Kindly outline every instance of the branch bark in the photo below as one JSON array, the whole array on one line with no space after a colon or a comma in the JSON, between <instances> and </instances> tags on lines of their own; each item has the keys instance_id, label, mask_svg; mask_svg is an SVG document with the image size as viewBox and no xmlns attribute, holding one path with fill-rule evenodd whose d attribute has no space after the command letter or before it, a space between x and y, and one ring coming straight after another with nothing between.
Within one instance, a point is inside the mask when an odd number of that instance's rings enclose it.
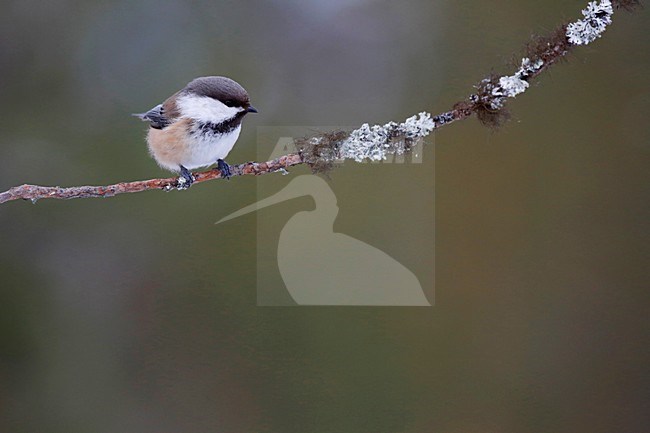
<instances>
[{"instance_id":1,"label":"branch bark","mask_svg":"<svg viewBox=\"0 0 650 433\"><path fill-rule=\"evenodd\" d=\"M21 199L35 201L42 199L68 199L83 198L112 197L119 194L132 193L156 189L171 190L177 187L177 177L128 182L123 182L106 186L51 187L26 184L12 188L7 191L0 193L0 203ZM261 175L281 171L290 167L304 163L299 154L293 153L262 163L252 162L231 166L232 176L253 175ZM221 173L216 169L195 173L195 183L221 178Z\"/></svg>"}]
</instances>

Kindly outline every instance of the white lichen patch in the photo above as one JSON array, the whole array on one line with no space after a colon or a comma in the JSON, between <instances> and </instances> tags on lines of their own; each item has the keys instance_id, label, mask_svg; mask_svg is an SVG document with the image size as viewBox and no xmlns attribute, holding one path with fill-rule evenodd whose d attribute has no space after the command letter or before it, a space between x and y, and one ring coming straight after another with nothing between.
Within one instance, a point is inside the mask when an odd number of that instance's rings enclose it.
<instances>
[{"instance_id":1,"label":"white lichen patch","mask_svg":"<svg viewBox=\"0 0 650 433\"><path fill-rule=\"evenodd\" d=\"M189 188L188 181L182 176L180 176L177 180L177 189L180 190L185 190Z\"/></svg>"},{"instance_id":2,"label":"white lichen patch","mask_svg":"<svg viewBox=\"0 0 650 433\"><path fill-rule=\"evenodd\" d=\"M430 114L426 112L422 112L407 119L404 123L390 122L384 125L374 125L364 124L359 128L351 132L341 145L340 154L340 159L353 159L358 162L365 160L378 161L386 159L386 154L403 154L409 147L411 143L430 134L435 129L436 125Z\"/></svg>"},{"instance_id":3,"label":"white lichen patch","mask_svg":"<svg viewBox=\"0 0 650 433\"><path fill-rule=\"evenodd\" d=\"M511 76L506 76L500 77L499 82L499 86L495 87L493 91L493 95L497 96L501 96L514 97L519 94L524 92L529 86L529 83L523 80L515 75Z\"/></svg>"},{"instance_id":4,"label":"white lichen patch","mask_svg":"<svg viewBox=\"0 0 650 433\"><path fill-rule=\"evenodd\" d=\"M490 92L495 98L491 101L491 108L497 110L503 108L507 97L514 97L524 92L529 86L528 79L536 73L543 67L544 62L541 58L533 62L527 57L522 59L521 66L514 75L500 77L497 84L493 85ZM484 84L488 85L490 80L484 80Z\"/></svg>"},{"instance_id":5,"label":"white lichen patch","mask_svg":"<svg viewBox=\"0 0 650 433\"><path fill-rule=\"evenodd\" d=\"M613 14L613 8L610 0L602 0L598 3L595 1L589 2L586 9L582 10L584 19L568 24L566 34L569 43L573 45L585 45L590 43L601 36L601 35L612 22L611 18Z\"/></svg>"},{"instance_id":6,"label":"white lichen patch","mask_svg":"<svg viewBox=\"0 0 650 433\"><path fill-rule=\"evenodd\" d=\"M538 72L542 67L544 65L544 61L542 59L538 59L533 62L527 57L522 59L522 63L520 68L515 75L521 78L527 78L533 75Z\"/></svg>"},{"instance_id":7,"label":"white lichen patch","mask_svg":"<svg viewBox=\"0 0 650 433\"><path fill-rule=\"evenodd\" d=\"M406 137L414 140L425 137L431 133L436 126L429 113L425 112L422 112L409 118L404 123L397 125L398 131L403 133Z\"/></svg>"},{"instance_id":8,"label":"white lichen patch","mask_svg":"<svg viewBox=\"0 0 650 433\"><path fill-rule=\"evenodd\" d=\"M340 155L342 159L349 158L359 162L365 159L374 160L382 160L386 158L385 146L390 138L387 133L386 125L383 126L375 125L371 127L366 123L356 130L354 130L346 140L342 144L340 151Z\"/></svg>"}]
</instances>

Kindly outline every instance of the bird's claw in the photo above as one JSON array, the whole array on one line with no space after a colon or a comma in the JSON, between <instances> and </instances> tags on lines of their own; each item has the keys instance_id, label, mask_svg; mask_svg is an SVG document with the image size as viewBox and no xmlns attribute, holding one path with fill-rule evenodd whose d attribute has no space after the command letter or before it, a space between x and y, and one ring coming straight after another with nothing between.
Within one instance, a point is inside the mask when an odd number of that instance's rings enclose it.
<instances>
[{"instance_id":1,"label":"bird's claw","mask_svg":"<svg viewBox=\"0 0 650 433\"><path fill-rule=\"evenodd\" d=\"M224 160L220 159L218 159L217 164L217 168L220 172L222 178L229 179L232 175L231 169L229 165Z\"/></svg>"},{"instance_id":2,"label":"bird's claw","mask_svg":"<svg viewBox=\"0 0 650 433\"><path fill-rule=\"evenodd\" d=\"M188 170L184 166L180 166L181 176L177 179L176 186L177 190L185 190L189 188L194 183L195 179L194 175Z\"/></svg>"}]
</instances>

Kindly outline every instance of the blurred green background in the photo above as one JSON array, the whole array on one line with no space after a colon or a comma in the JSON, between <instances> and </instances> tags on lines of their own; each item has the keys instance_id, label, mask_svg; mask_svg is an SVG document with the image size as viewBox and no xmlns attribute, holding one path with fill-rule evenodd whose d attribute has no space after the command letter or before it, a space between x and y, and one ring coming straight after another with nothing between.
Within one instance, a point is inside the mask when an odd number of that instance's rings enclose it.
<instances>
[{"instance_id":1,"label":"blurred green background","mask_svg":"<svg viewBox=\"0 0 650 433\"><path fill-rule=\"evenodd\" d=\"M305 197L217 226L212 223L255 200L260 182L269 193L286 186L288 176L249 177L201 184L184 193L147 192L103 199L6 203L0 209L0 432L642 432L648 426L648 298L650 158L649 11L615 14L613 26L594 45L574 50L569 62L554 67L512 104L513 120L496 133L470 119L439 130L424 151L423 164L361 166L350 162L331 175L340 211L334 228L388 252L418 275L434 308L257 307L257 248L256 218L281 226L292 213L314 207ZM549 32L563 21L579 18L586 1L264 1L22 1L3 1L0 26L0 191L22 183L53 185L101 184L166 176L147 155L143 125L128 115L151 107L198 75L227 75L246 86L260 114L246 118L240 141L227 160L234 163L257 159L271 149L257 148L256 127L289 125L353 125L399 121L419 111L443 112L472 91L472 86L491 71L509 74L530 34ZM309 173L305 167L296 167L290 176Z\"/></svg>"}]
</instances>

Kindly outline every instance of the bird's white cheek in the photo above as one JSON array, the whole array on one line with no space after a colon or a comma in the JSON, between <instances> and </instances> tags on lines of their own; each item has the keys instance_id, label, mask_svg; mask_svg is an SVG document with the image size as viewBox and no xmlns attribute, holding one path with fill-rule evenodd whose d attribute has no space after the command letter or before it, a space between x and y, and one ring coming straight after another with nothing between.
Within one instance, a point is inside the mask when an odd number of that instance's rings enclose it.
<instances>
[{"instance_id":1,"label":"bird's white cheek","mask_svg":"<svg viewBox=\"0 0 650 433\"><path fill-rule=\"evenodd\" d=\"M243 108L237 107L229 107L217 100L209 97L190 95L185 95L177 99L177 104L180 110L181 116L194 119L203 122L207 122L219 123L236 115Z\"/></svg>"}]
</instances>

